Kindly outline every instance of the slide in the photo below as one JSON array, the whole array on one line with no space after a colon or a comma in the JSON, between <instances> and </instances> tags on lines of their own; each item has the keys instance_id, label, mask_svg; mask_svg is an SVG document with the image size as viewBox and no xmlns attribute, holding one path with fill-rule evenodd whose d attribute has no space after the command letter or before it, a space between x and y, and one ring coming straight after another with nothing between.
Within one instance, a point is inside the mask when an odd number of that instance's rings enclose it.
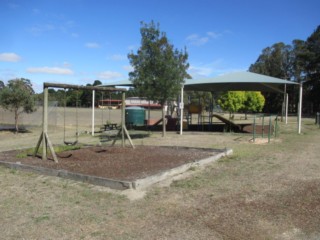
<instances>
[{"instance_id":1,"label":"slide","mask_svg":"<svg viewBox=\"0 0 320 240\"><path fill-rule=\"evenodd\" d=\"M173 118L170 116L166 116L167 121L166 126L166 130L171 131L171 130L175 130L177 129L176 124L177 126L177 120L178 122L177 118ZM154 127L160 124L161 122L162 124L162 118L158 120L158 121L151 125L151 127Z\"/></svg>"},{"instance_id":2,"label":"slide","mask_svg":"<svg viewBox=\"0 0 320 240\"><path fill-rule=\"evenodd\" d=\"M237 124L236 124L228 119L218 114L213 114L212 113L211 118L214 117L218 119L222 122L229 126L235 131L241 131L241 126Z\"/></svg>"},{"instance_id":3,"label":"slide","mask_svg":"<svg viewBox=\"0 0 320 240\"><path fill-rule=\"evenodd\" d=\"M162 118L158 120L158 121L151 125L151 126L155 126L159 125L162 121L163 119Z\"/></svg>"}]
</instances>

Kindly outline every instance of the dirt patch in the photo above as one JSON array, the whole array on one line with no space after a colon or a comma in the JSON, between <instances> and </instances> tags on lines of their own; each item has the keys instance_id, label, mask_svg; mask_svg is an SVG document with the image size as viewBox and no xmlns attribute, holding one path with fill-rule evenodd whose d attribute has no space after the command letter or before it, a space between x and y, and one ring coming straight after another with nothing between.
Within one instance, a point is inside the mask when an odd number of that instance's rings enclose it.
<instances>
[{"instance_id":1,"label":"dirt patch","mask_svg":"<svg viewBox=\"0 0 320 240\"><path fill-rule=\"evenodd\" d=\"M126 147L87 147L76 150L68 151L58 154L60 163L56 163L51 160L45 161L38 157L33 157L17 158L17 155L23 151L12 151L0 153L2 161L11 162L18 162L22 164L42 167L59 170L65 170L76 173L119 180L134 180L147 177L184 164L197 161L206 158L210 157L222 151L216 150L191 148L177 147L138 146L135 149Z\"/></svg>"}]
</instances>

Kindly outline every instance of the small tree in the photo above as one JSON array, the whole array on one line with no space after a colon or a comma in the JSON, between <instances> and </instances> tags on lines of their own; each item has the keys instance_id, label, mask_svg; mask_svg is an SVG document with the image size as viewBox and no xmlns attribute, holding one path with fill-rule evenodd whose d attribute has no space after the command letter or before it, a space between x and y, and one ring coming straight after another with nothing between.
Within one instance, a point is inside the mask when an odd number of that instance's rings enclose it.
<instances>
[{"instance_id":1,"label":"small tree","mask_svg":"<svg viewBox=\"0 0 320 240\"><path fill-rule=\"evenodd\" d=\"M8 81L8 84L0 92L0 105L4 108L13 112L15 117L15 129L17 133L19 130L18 123L19 117L21 113L30 113L36 111L33 97L34 93L30 80L22 78Z\"/></svg>"},{"instance_id":2,"label":"small tree","mask_svg":"<svg viewBox=\"0 0 320 240\"><path fill-rule=\"evenodd\" d=\"M262 92L254 91L248 91L246 92L245 93L245 100L242 109L245 113L245 119L247 119L247 112L261 112L264 106L265 102L265 97L260 93Z\"/></svg>"},{"instance_id":3,"label":"small tree","mask_svg":"<svg viewBox=\"0 0 320 240\"><path fill-rule=\"evenodd\" d=\"M218 103L222 109L229 112L229 117L230 119L234 117L234 112L236 112L240 110L243 106L245 99L245 92L241 91L228 91L230 92L223 93L218 100Z\"/></svg>"},{"instance_id":4,"label":"small tree","mask_svg":"<svg viewBox=\"0 0 320 240\"><path fill-rule=\"evenodd\" d=\"M132 53L128 55L129 60L134 69L133 71L129 73L129 77L137 91L138 95L141 97L145 97L149 100L157 101L161 104L163 111L162 110L163 128L163 136L165 136L165 114L164 107L168 100L175 98L178 94L186 78L191 78L187 71L189 65L187 61L188 57L186 50L182 51L175 49L169 42L165 33L161 32L160 33L159 24L156 26L152 21L149 25L142 22L140 30L141 36L141 46L136 54Z\"/></svg>"}]
</instances>

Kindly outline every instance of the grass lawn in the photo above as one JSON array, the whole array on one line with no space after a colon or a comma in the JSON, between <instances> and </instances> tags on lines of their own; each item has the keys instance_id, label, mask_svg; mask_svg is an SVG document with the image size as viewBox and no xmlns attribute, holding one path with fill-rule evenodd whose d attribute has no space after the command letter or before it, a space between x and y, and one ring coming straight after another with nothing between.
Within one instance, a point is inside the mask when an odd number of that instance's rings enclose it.
<instances>
[{"instance_id":1,"label":"grass lawn","mask_svg":"<svg viewBox=\"0 0 320 240\"><path fill-rule=\"evenodd\" d=\"M186 179L175 181L169 186L150 188L143 198L133 201L120 194L104 188L53 177L44 176L0 167L0 239L256 239L320 239L320 162L319 153L320 131L314 123L314 119L303 119L302 134L298 136L296 122L280 126L280 137L269 144L253 144L249 142L251 136L242 134L222 133L200 134L186 133L182 136L173 133L164 138L158 132L144 139L135 139L135 144L152 145L174 145L194 147L232 148L235 154L210 165L201 171L196 168L189 170L194 173Z\"/></svg>"}]
</instances>

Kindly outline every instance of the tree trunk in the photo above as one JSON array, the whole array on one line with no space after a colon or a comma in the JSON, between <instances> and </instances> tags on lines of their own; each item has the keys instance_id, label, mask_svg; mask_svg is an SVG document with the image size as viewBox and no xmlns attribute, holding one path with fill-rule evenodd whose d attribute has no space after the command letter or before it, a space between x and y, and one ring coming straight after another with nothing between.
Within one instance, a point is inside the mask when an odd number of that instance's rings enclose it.
<instances>
[{"instance_id":1,"label":"tree trunk","mask_svg":"<svg viewBox=\"0 0 320 240\"><path fill-rule=\"evenodd\" d=\"M165 105L162 105L162 124L163 122L162 127L163 125L162 132L162 137L165 137L166 133L166 125L165 110Z\"/></svg>"},{"instance_id":2,"label":"tree trunk","mask_svg":"<svg viewBox=\"0 0 320 240\"><path fill-rule=\"evenodd\" d=\"M15 116L15 128L17 134L19 130L18 125L18 119L19 115L18 110L17 108L14 112Z\"/></svg>"}]
</instances>

